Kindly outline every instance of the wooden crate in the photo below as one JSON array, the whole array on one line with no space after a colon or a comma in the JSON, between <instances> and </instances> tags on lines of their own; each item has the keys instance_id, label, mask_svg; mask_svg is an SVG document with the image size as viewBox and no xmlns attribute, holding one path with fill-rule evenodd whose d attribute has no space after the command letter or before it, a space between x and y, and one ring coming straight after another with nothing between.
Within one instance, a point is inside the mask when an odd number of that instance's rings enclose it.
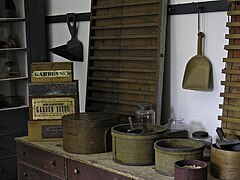
<instances>
[{"instance_id":1,"label":"wooden crate","mask_svg":"<svg viewBox=\"0 0 240 180\"><path fill-rule=\"evenodd\" d=\"M50 82L48 83L67 82L72 82L73 80L73 63L71 62L37 62L31 64L31 82L34 83L45 83Z\"/></svg>"},{"instance_id":2,"label":"wooden crate","mask_svg":"<svg viewBox=\"0 0 240 180\"><path fill-rule=\"evenodd\" d=\"M86 110L94 111L100 111L125 115L133 115L137 109L137 105L143 103L152 103L157 113L157 121L160 121L162 94L162 88L165 51L165 34L167 11L167 0L135 0L131 1L125 0L93 0L92 0L90 30L90 37L88 71L87 88Z\"/></svg>"},{"instance_id":3,"label":"wooden crate","mask_svg":"<svg viewBox=\"0 0 240 180\"><path fill-rule=\"evenodd\" d=\"M63 135L62 122L61 120L54 120L52 121L28 121L28 137L29 141L51 141L62 140Z\"/></svg>"},{"instance_id":4,"label":"wooden crate","mask_svg":"<svg viewBox=\"0 0 240 180\"><path fill-rule=\"evenodd\" d=\"M29 119L30 121L43 120L61 120L62 116L75 113L79 113L79 103L78 96L74 95L76 96L50 96L52 97L47 96L43 97L44 96L38 97L29 97Z\"/></svg>"},{"instance_id":5,"label":"wooden crate","mask_svg":"<svg viewBox=\"0 0 240 180\"><path fill-rule=\"evenodd\" d=\"M29 83L29 96L38 96L36 97L45 96L54 96L61 95L65 96L74 95L78 95L78 81L72 81L74 82L60 83Z\"/></svg>"}]
</instances>

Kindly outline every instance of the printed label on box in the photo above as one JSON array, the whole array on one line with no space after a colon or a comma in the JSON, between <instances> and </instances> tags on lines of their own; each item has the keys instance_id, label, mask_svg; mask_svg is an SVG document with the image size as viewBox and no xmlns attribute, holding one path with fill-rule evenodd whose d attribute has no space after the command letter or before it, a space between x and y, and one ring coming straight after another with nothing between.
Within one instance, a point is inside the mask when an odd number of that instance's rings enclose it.
<instances>
[{"instance_id":1,"label":"printed label on box","mask_svg":"<svg viewBox=\"0 0 240 180\"><path fill-rule=\"evenodd\" d=\"M32 73L32 77L37 78L56 78L67 77L71 77L72 75L72 74L71 70L48 70L42 71L42 70L40 71L33 71Z\"/></svg>"},{"instance_id":2,"label":"printed label on box","mask_svg":"<svg viewBox=\"0 0 240 180\"><path fill-rule=\"evenodd\" d=\"M43 125L42 127L41 125L42 137L43 138L62 138L63 136L63 132L62 125Z\"/></svg>"},{"instance_id":3,"label":"printed label on box","mask_svg":"<svg viewBox=\"0 0 240 180\"><path fill-rule=\"evenodd\" d=\"M33 98L32 101L32 112L33 120L56 119L61 119L63 115L71 114L75 113L75 99L70 97L62 97L60 98Z\"/></svg>"}]
</instances>

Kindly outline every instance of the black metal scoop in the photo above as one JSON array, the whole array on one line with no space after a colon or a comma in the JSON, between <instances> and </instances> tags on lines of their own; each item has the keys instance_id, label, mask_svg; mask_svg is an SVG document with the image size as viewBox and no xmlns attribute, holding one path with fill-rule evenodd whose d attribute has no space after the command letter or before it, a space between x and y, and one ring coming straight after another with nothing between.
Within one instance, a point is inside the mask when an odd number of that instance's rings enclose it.
<instances>
[{"instance_id":1,"label":"black metal scoop","mask_svg":"<svg viewBox=\"0 0 240 180\"><path fill-rule=\"evenodd\" d=\"M127 133L142 133L143 131L143 129L139 128L134 128L133 126L132 117L131 116L128 118L131 129L129 129L128 128Z\"/></svg>"},{"instance_id":2,"label":"black metal scoop","mask_svg":"<svg viewBox=\"0 0 240 180\"><path fill-rule=\"evenodd\" d=\"M235 139L231 141L225 138L222 128L217 127L216 131L221 141L216 143L216 146L221 149L225 150L236 151L240 151L240 143L239 139Z\"/></svg>"},{"instance_id":3,"label":"black metal scoop","mask_svg":"<svg viewBox=\"0 0 240 180\"><path fill-rule=\"evenodd\" d=\"M69 30L71 34L71 38L67 43L67 44L51 49L51 51L55 54L65 58L69 60L81 62L83 62L83 44L77 39L76 26L76 18L74 13L69 13L65 16L67 16L67 23ZM71 23L72 21L72 25Z\"/></svg>"}]
</instances>

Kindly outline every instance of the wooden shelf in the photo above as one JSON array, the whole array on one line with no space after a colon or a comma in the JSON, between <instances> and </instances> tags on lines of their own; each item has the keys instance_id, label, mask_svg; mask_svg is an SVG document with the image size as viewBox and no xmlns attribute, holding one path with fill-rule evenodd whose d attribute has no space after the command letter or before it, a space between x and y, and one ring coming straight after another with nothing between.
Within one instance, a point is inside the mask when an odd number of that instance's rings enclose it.
<instances>
[{"instance_id":1,"label":"wooden shelf","mask_svg":"<svg viewBox=\"0 0 240 180\"><path fill-rule=\"evenodd\" d=\"M13 110L25 108L28 108L28 105L20 105L22 106L12 107L6 107L0 108L0 112L4 111Z\"/></svg>"},{"instance_id":2,"label":"wooden shelf","mask_svg":"<svg viewBox=\"0 0 240 180\"><path fill-rule=\"evenodd\" d=\"M0 22L16 22L25 21L25 18L0 18Z\"/></svg>"},{"instance_id":3,"label":"wooden shelf","mask_svg":"<svg viewBox=\"0 0 240 180\"><path fill-rule=\"evenodd\" d=\"M12 77L10 78L6 78L0 79L0 82L5 81L9 81L22 80L28 80L28 77Z\"/></svg>"}]
</instances>

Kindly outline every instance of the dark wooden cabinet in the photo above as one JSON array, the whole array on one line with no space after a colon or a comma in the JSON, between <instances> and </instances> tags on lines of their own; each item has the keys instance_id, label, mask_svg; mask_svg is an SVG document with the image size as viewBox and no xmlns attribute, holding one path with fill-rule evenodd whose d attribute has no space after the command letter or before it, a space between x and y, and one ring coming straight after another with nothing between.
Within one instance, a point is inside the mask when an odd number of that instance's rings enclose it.
<instances>
[{"instance_id":1,"label":"dark wooden cabinet","mask_svg":"<svg viewBox=\"0 0 240 180\"><path fill-rule=\"evenodd\" d=\"M66 178L61 178L53 175L45 171L43 171L40 169L39 168L35 168L32 166L27 165L23 163L18 163L18 179L21 180L63 180Z\"/></svg>"},{"instance_id":2,"label":"dark wooden cabinet","mask_svg":"<svg viewBox=\"0 0 240 180\"><path fill-rule=\"evenodd\" d=\"M4 111L0 113L1 118L0 125L0 179L3 180L16 180L17 178L17 168L16 163L17 165L16 156L16 143L14 139L17 137L22 136L27 134L27 128L28 112L28 108L24 108L22 109L17 109L8 111Z\"/></svg>"},{"instance_id":3,"label":"dark wooden cabinet","mask_svg":"<svg viewBox=\"0 0 240 180\"><path fill-rule=\"evenodd\" d=\"M1 48L0 57L1 61L0 66L2 69L3 64L7 59L12 60L17 62L21 76L14 78L9 77L0 79L0 95L9 96L18 95L23 97L22 105L17 107L5 107L1 99L0 106L0 115L1 119L0 124L0 180L17 180L16 144L14 138L25 135L27 135L28 107L27 93L28 73L28 67L32 61L41 61L46 60L46 52L45 23L44 21L45 17L43 4L43 0L34 0L34 5L32 0L13 0L16 7L16 17L0 17L1 30L5 29L9 32L5 33L1 32L1 36L4 37L12 34L17 36L18 43L17 48ZM35 10L32 6L37 7L37 16ZM31 27L35 26L39 31L37 31ZM9 57L4 57L6 53Z\"/></svg>"},{"instance_id":4,"label":"dark wooden cabinet","mask_svg":"<svg viewBox=\"0 0 240 180\"><path fill-rule=\"evenodd\" d=\"M175 177L164 176L156 172L153 165L149 166L127 166L116 163L112 160L112 152L91 154L77 154L69 153L63 150L62 141L36 142L29 141L27 136L23 137L16 138L17 146L18 176L18 180L136 180L134 179L149 180L157 179L160 180L173 180Z\"/></svg>"},{"instance_id":5,"label":"dark wooden cabinet","mask_svg":"<svg viewBox=\"0 0 240 180\"><path fill-rule=\"evenodd\" d=\"M67 159L67 175L69 180L81 180L79 179L88 180L130 180L130 178L126 177L116 174L91 166L85 164L80 162L69 159Z\"/></svg>"},{"instance_id":6,"label":"dark wooden cabinet","mask_svg":"<svg viewBox=\"0 0 240 180\"><path fill-rule=\"evenodd\" d=\"M0 106L0 115L1 119L0 124L0 180L16 180L17 178L16 144L14 138L25 135L27 135L28 107L27 89L29 68L31 62L40 61L46 61L46 53L47 55L46 46L45 18L44 5L44 1L40 0L13 0L16 7L16 17L10 18L0 17L0 24L5 27L9 27L9 33L17 35L18 43L19 48L1 48L0 57L1 61L0 68L6 59L4 54L8 53L10 58L18 63L22 77L1 79L0 82L0 95L8 96L11 95L19 95L24 98L24 102L22 106L8 108Z\"/></svg>"},{"instance_id":7,"label":"dark wooden cabinet","mask_svg":"<svg viewBox=\"0 0 240 180\"><path fill-rule=\"evenodd\" d=\"M17 174L17 170L16 163L17 165L16 157L11 157L9 158L1 159L0 162L0 179L3 180L15 180L17 179L16 174Z\"/></svg>"},{"instance_id":8,"label":"dark wooden cabinet","mask_svg":"<svg viewBox=\"0 0 240 180\"><path fill-rule=\"evenodd\" d=\"M77 180L81 179L86 180L91 180L95 179L100 180L128 180L131 178L126 177L91 166L80 162L76 160L72 160L63 156L57 155L57 154L42 150L38 148L19 142L17 142L18 174L18 180Z\"/></svg>"},{"instance_id":9,"label":"dark wooden cabinet","mask_svg":"<svg viewBox=\"0 0 240 180\"><path fill-rule=\"evenodd\" d=\"M49 172L51 175L64 179L65 175L65 158L48 152L47 151L43 151L30 146L28 146L22 143L17 143L17 156L19 161L25 163L25 164L29 164L33 167L40 169L45 172Z\"/></svg>"}]
</instances>

